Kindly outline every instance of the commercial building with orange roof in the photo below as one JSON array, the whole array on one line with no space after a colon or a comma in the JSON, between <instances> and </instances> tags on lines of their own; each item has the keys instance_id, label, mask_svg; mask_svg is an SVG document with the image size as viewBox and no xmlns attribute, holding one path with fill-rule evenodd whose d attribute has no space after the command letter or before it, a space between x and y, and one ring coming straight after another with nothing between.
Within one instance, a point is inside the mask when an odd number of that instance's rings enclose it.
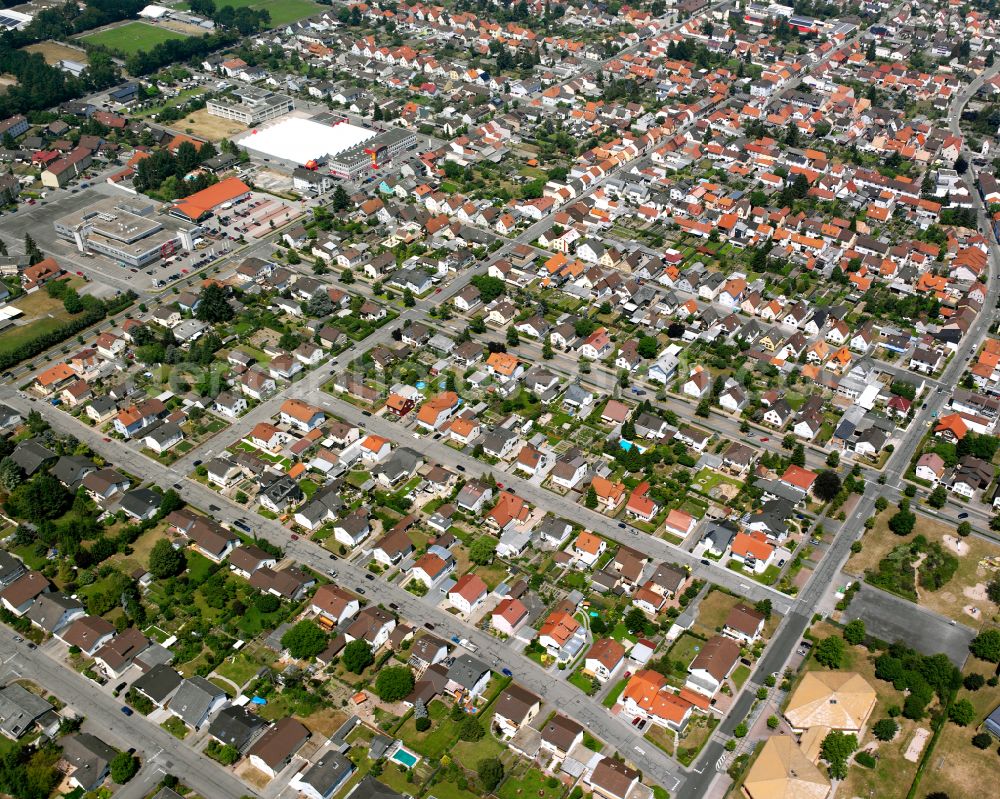
<instances>
[{"instance_id":1,"label":"commercial building with orange roof","mask_svg":"<svg viewBox=\"0 0 1000 799\"><path fill-rule=\"evenodd\" d=\"M68 382L77 378L76 372L66 363L61 363L53 366L38 375L35 380L35 388L40 392L47 395L60 388Z\"/></svg>"},{"instance_id":2,"label":"commercial building with orange roof","mask_svg":"<svg viewBox=\"0 0 1000 799\"><path fill-rule=\"evenodd\" d=\"M235 202L249 196L251 191L250 187L236 177L230 177L178 201L174 205L170 210L170 214L193 222L197 222L209 215L222 205Z\"/></svg>"}]
</instances>

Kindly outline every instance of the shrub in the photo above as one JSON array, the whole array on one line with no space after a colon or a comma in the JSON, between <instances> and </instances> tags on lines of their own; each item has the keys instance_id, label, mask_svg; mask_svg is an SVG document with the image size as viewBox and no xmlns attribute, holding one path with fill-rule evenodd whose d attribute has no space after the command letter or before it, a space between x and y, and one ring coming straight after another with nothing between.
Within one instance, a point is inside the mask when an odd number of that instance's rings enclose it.
<instances>
[{"instance_id":1,"label":"shrub","mask_svg":"<svg viewBox=\"0 0 1000 799\"><path fill-rule=\"evenodd\" d=\"M860 752L855 755L855 761L861 765L870 769L876 767L876 758L867 752Z\"/></svg>"},{"instance_id":2,"label":"shrub","mask_svg":"<svg viewBox=\"0 0 1000 799\"><path fill-rule=\"evenodd\" d=\"M415 729L419 732L424 732L431 728L431 721L427 716L420 718L415 719Z\"/></svg>"}]
</instances>

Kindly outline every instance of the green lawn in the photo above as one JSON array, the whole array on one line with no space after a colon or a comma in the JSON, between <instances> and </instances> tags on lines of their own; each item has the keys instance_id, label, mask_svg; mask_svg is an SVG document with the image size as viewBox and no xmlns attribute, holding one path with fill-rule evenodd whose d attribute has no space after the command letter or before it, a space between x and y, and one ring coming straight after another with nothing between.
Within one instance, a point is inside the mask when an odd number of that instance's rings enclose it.
<instances>
[{"instance_id":1,"label":"green lawn","mask_svg":"<svg viewBox=\"0 0 1000 799\"><path fill-rule=\"evenodd\" d=\"M579 669L567 678L567 681L588 695L592 695L594 693L593 682L589 676L584 675Z\"/></svg>"},{"instance_id":2,"label":"green lawn","mask_svg":"<svg viewBox=\"0 0 1000 799\"><path fill-rule=\"evenodd\" d=\"M238 653L230 662L229 658L215 669L218 674L241 686L248 682L257 672L261 668L261 664L244 653Z\"/></svg>"},{"instance_id":3,"label":"green lawn","mask_svg":"<svg viewBox=\"0 0 1000 799\"><path fill-rule=\"evenodd\" d=\"M432 727L426 732L416 732L414 718L411 716L396 733L406 746L418 754L433 760L439 760L441 756L450 751L457 741L458 733L457 725L448 718L448 709L441 701L433 700L428 707L428 714L432 721Z\"/></svg>"},{"instance_id":4,"label":"green lawn","mask_svg":"<svg viewBox=\"0 0 1000 799\"><path fill-rule=\"evenodd\" d=\"M183 740L187 735L189 731L187 727L181 719L176 716L172 716L162 722L160 726L169 732L177 738Z\"/></svg>"},{"instance_id":5,"label":"green lawn","mask_svg":"<svg viewBox=\"0 0 1000 799\"><path fill-rule=\"evenodd\" d=\"M188 577L191 582L198 583L202 582L207 576L213 564L209 559L197 552L189 549L186 553L188 572Z\"/></svg>"},{"instance_id":6,"label":"green lawn","mask_svg":"<svg viewBox=\"0 0 1000 799\"><path fill-rule=\"evenodd\" d=\"M731 678L737 689L741 688L749 677L751 673L751 669L747 666L741 663L732 673Z\"/></svg>"},{"instance_id":7,"label":"green lawn","mask_svg":"<svg viewBox=\"0 0 1000 799\"><path fill-rule=\"evenodd\" d=\"M109 49L127 55L142 51L150 50L157 45L172 40L178 40L188 38L182 34L167 30L163 28L136 21L114 28L108 29L82 37L87 43L105 46Z\"/></svg>"},{"instance_id":8,"label":"green lawn","mask_svg":"<svg viewBox=\"0 0 1000 799\"><path fill-rule=\"evenodd\" d=\"M219 6L226 5L232 6L234 9L243 7L258 8L266 8L270 14L272 26L279 27L315 14L323 8L310 0L282 0L278 3L261 0L226 0ZM189 9L188 3L178 3L174 8L181 9Z\"/></svg>"},{"instance_id":9,"label":"green lawn","mask_svg":"<svg viewBox=\"0 0 1000 799\"><path fill-rule=\"evenodd\" d=\"M562 796L564 789L563 785L557 781L556 787L549 787L547 779L541 771L536 768L532 768L522 775L513 774L504 782L496 793L502 799L527 799L528 797L542 799L557 799Z\"/></svg>"},{"instance_id":10,"label":"green lawn","mask_svg":"<svg viewBox=\"0 0 1000 799\"><path fill-rule=\"evenodd\" d=\"M628 679L623 679L618 682L604 698L601 702L605 707L610 708L614 706L622 693L625 689L628 683Z\"/></svg>"}]
</instances>

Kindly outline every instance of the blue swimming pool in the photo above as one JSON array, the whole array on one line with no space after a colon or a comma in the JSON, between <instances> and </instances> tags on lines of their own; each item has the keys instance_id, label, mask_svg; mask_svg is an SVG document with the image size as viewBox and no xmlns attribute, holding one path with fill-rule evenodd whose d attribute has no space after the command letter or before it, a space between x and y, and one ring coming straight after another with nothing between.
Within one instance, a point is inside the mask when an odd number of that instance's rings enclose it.
<instances>
[{"instance_id":1,"label":"blue swimming pool","mask_svg":"<svg viewBox=\"0 0 1000 799\"><path fill-rule=\"evenodd\" d=\"M390 759L402 765L407 768L412 768L419 761L419 757L404 748L400 747L392 755Z\"/></svg>"},{"instance_id":2,"label":"blue swimming pool","mask_svg":"<svg viewBox=\"0 0 1000 799\"><path fill-rule=\"evenodd\" d=\"M623 450L627 452L631 450L633 446L636 447L639 453L644 453L645 449L643 446L634 443L626 439L620 439L619 445Z\"/></svg>"}]
</instances>

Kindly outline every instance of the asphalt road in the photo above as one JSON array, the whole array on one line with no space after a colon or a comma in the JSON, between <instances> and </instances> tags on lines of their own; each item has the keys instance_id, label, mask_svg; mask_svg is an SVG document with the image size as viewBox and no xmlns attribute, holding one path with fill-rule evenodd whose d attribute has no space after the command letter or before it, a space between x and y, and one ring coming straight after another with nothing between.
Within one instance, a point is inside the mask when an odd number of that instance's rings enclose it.
<instances>
[{"instance_id":1,"label":"asphalt road","mask_svg":"<svg viewBox=\"0 0 1000 799\"><path fill-rule=\"evenodd\" d=\"M179 742L173 735L137 713L127 716L120 712L121 703L97 689L93 683L73 670L52 660L39 649L29 650L25 643L16 643L8 632L0 636L0 658L12 678L26 677L42 685L69 705L95 727L106 742L119 749L135 748L142 759L152 767L146 774L153 774L158 766L166 772L175 774L204 798L234 799L254 793L214 762Z\"/></svg>"}]
</instances>

